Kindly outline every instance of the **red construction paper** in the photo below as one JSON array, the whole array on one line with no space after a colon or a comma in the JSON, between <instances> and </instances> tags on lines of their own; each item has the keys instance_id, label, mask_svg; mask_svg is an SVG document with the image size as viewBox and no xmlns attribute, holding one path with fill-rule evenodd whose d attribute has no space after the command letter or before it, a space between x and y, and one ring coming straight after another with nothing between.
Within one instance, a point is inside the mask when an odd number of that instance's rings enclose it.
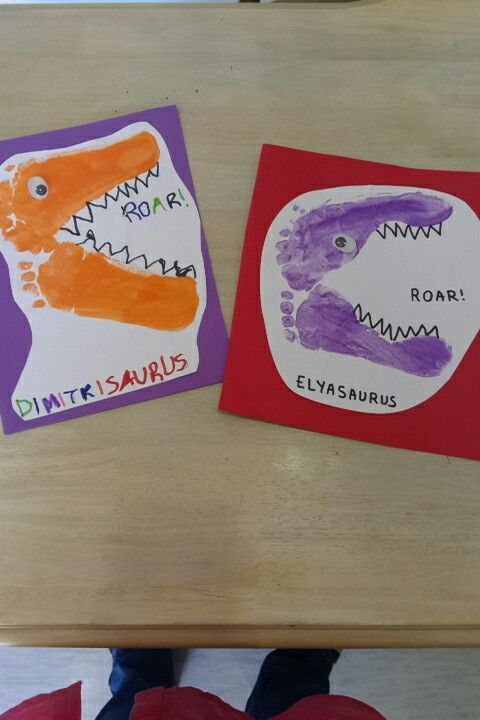
<instances>
[{"instance_id":1,"label":"red construction paper","mask_svg":"<svg viewBox=\"0 0 480 720\"><path fill-rule=\"evenodd\" d=\"M135 698L135 704L130 716L130 720L249 720L249 715L235 709L216 696L194 688L169 688L156 688L137 694ZM377 711L361 702L344 696L329 696L315 695L303 699L272 720L386 720Z\"/></svg>"},{"instance_id":2,"label":"red construction paper","mask_svg":"<svg viewBox=\"0 0 480 720\"><path fill-rule=\"evenodd\" d=\"M137 694L133 708L130 714L130 720L248 720L249 716L245 713L235 709L216 696L191 687L171 688L156 687ZM348 697L315 695L303 699L283 713L277 716L277 720L386 720L377 711L361 702ZM34 697L0 715L0 720L81 720L81 682L67 688Z\"/></svg>"},{"instance_id":3,"label":"red construction paper","mask_svg":"<svg viewBox=\"0 0 480 720\"><path fill-rule=\"evenodd\" d=\"M78 682L69 687L55 691L49 694L44 694L36 696L11 709L0 715L1 720L81 720L81 683Z\"/></svg>"},{"instance_id":4,"label":"red construction paper","mask_svg":"<svg viewBox=\"0 0 480 720\"><path fill-rule=\"evenodd\" d=\"M347 410L322 404L297 395L284 384L274 364L267 340L260 302L260 262L265 237L272 222L281 209L296 196L309 191L352 185L391 185L430 188L453 195L466 202L476 214L480 216L480 174L472 172L422 170L393 166L266 145L262 150L247 227L236 298L226 372L219 406L221 410L247 417L313 431L396 447L475 459L480 459L479 423L480 417L480 334L475 338L450 380L432 397L416 407L396 413L378 415Z\"/></svg>"}]
</instances>

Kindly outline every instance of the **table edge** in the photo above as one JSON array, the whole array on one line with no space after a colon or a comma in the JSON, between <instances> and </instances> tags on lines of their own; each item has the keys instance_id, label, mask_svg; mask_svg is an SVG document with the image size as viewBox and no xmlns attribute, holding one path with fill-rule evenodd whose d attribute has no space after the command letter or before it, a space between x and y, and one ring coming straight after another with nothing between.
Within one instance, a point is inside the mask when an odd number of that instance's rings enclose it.
<instances>
[{"instance_id":1,"label":"table edge","mask_svg":"<svg viewBox=\"0 0 480 720\"><path fill-rule=\"evenodd\" d=\"M292 647L384 648L480 647L480 626L442 626L430 627L408 626L346 626L294 625L283 625L246 626L208 625L163 626L113 625L48 625L42 626L0 625L0 645L31 647L108 647L241 648Z\"/></svg>"},{"instance_id":2,"label":"table edge","mask_svg":"<svg viewBox=\"0 0 480 720\"><path fill-rule=\"evenodd\" d=\"M309 0L286 0L267 3L255 2L237 2L233 3L221 2L188 2L188 0L179 4L171 0L165 2L161 0L140 4L136 2L115 2L115 0L102 0L95 2L90 1L84 2L74 2L64 5L54 2L45 2L39 3L32 2L17 4L8 4L0 5L0 10L5 11L21 8L20 9L41 11L48 10L54 10L58 13L81 9L90 10L154 10L189 10L236 11L254 8L258 11L270 11L276 8L295 10L305 9L330 10L363 7L367 5L381 3L385 0L317 0L313 2Z\"/></svg>"}]
</instances>

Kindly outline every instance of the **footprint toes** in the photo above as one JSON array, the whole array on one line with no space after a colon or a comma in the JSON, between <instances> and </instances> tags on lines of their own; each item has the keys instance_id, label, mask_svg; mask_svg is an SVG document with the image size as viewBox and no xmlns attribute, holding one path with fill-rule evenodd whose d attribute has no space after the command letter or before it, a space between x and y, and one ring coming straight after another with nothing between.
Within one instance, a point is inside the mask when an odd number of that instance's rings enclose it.
<instances>
[{"instance_id":1,"label":"footprint toes","mask_svg":"<svg viewBox=\"0 0 480 720\"><path fill-rule=\"evenodd\" d=\"M32 282L26 282L22 287L25 292L27 292L31 293L36 296L40 295L39 294L37 286Z\"/></svg>"},{"instance_id":2,"label":"footprint toes","mask_svg":"<svg viewBox=\"0 0 480 720\"><path fill-rule=\"evenodd\" d=\"M35 283L36 276L35 272L31 270L32 266L32 262L19 262L18 267L23 271L21 274L21 279L24 283L22 287L24 291L32 294L36 297L40 296L39 295L38 289Z\"/></svg>"},{"instance_id":3,"label":"footprint toes","mask_svg":"<svg viewBox=\"0 0 480 720\"><path fill-rule=\"evenodd\" d=\"M294 311L294 306L291 300L293 297L293 293L289 291L281 291L281 297L284 298L280 304L280 309L283 314L282 319L282 324L285 329L284 331L286 339L290 342L296 341L296 334L288 328L292 328L296 323L292 314Z\"/></svg>"},{"instance_id":4,"label":"footprint toes","mask_svg":"<svg viewBox=\"0 0 480 720\"><path fill-rule=\"evenodd\" d=\"M284 264L290 262L291 257L290 253L280 253L280 254L276 256L277 263L280 264Z\"/></svg>"},{"instance_id":5,"label":"footprint toes","mask_svg":"<svg viewBox=\"0 0 480 720\"><path fill-rule=\"evenodd\" d=\"M293 312L294 307L292 303L289 301L285 301L281 302L280 307L281 312L286 314L289 315Z\"/></svg>"},{"instance_id":6,"label":"footprint toes","mask_svg":"<svg viewBox=\"0 0 480 720\"><path fill-rule=\"evenodd\" d=\"M32 303L32 308L41 308L45 306L46 302L40 298L40 294L39 289L36 283L36 273L31 268L33 267L33 263L29 262L21 262L17 265L22 271L21 278L23 282L22 289L26 292L31 294L35 298Z\"/></svg>"}]
</instances>

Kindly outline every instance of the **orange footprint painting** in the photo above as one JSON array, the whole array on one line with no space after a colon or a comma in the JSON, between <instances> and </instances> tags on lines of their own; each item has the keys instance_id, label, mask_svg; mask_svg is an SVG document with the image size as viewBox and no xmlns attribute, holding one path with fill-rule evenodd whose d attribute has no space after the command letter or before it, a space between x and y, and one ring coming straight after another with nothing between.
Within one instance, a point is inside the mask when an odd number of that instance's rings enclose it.
<instances>
[{"instance_id":1,"label":"orange footprint painting","mask_svg":"<svg viewBox=\"0 0 480 720\"><path fill-rule=\"evenodd\" d=\"M89 408L98 401L154 386L197 372L199 363L198 333L207 302L206 279L200 218L193 196L175 168L163 135L149 122L128 122L118 131L75 144L9 156L0 166L0 252L7 264L11 294L16 305L27 318L32 337L28 356L10 398L10 406L23 424L83 407ZM220 336L225 333L218 307ZM175 107L156 111L174 111L178 123Z\"/></svg>"},{"instance_id":2,"label":"orange footprint painting","mask_svg":"<svg viewBox=\"0 0 480 720\"><path fill-rule=\"evenodd\" d=\"M114 255L108 256L83 244L77 244L62 232L69 219L86 208L93 215L94 201L113 189L135 177L138 186L138 178L143 173L152 173L159 167L160 151L156 139L150 132L143 131L102 148L78 150L37 161L33 160L11 166L9 179L0 183L0 228L5 239L12 243L20 254L29 253L37 257L47 253L49 258L37 262L35 270L33 261L18 262L25 290L37 298L31 304L39 309L47 304L51 307L85 316L114 320L162 330L177 330L185 328L193 322L198 305L196 278L187 275L163 276L130 264L121 263Z\"/></svg>"}]
</instances>

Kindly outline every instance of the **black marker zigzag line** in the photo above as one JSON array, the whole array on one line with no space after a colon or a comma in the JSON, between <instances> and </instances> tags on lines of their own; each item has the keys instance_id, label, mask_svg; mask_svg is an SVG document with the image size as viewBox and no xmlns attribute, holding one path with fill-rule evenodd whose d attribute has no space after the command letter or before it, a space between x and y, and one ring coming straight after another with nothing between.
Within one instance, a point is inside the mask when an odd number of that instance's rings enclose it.
<instances>
[{"instance_id":1,"label":"black marker zigzag line","mask_svg":"<svg viewBox=\"0 0 480 720\"><path fill-rule=\"evenodd\" d=\"M156 166L148 171L147 175L143 178L137 176L132 180L126 182L119 185L112 191L106 192L102 200L94 201L87 201L85 209L88 216L73 214L72 219L74 229L63 227L61 229L75 236L80 236L80 231L78 224L80 222L93 223L93 214L92 207L106 209L110 202L117 202L121 196L128 199L134 194L138 195L139 191L139 184L148 189L151 178L157 178L159 174L159 163L157 162Z\"/></svg>"},{"instance_id":2,"label":"black marker zigzag line","mask_svg":"<svg viewBox=\"0 0 480 720\"><path fill-rule=\"evenodd\" d=\"M393 224L386 222L381 229L377 229L377 233L384 239L386 238L387 231L390 231L396 238L400 234L403 238L410 237L416 240L420 234L427 238L429 237L432 232L439 236L442 234L443 223L440 223L435 226L434 225L423 227L418 227L408 224L403 227L397 222Z\"/></svg>"},{"instance_id":3,"label":"black marker zigzag line","mask_svg":"<svg viewBox=\"0 0 480 720\"><path fill-rule=\"evenodd\" d=\"M171 267L167 267L165 259L159 258L149 263L144 253L131 257L128 246L124 245L120 250L114 251L110 242L107 241L98 246L93 230L89 229L84 240L76 245L83 245L90 239L96 252L100 252L106 247L110 256L114 257L125 252L127 266L137 260L143 260L146 271L156 264L160 265L162 271L162 275L168 275L171 271L175 271L175 277L187 277L190 271L194 279L196 279L196 268L192 265L182 268L176 260Z\"/></svg>"},{"instance_id":4,"label":"black marker zigzag line","mask_svg":"<svg viewBox=\"0 0 480 720\"><path fill-rule=\"evenodd\" d=\"M391 323L386 323L385 319L381 317L375 323L370 312L364 312L360 302L354 307L354 312L357 318L363 323L367 324L371 329L376 330L383 336L388 338L392 342L396 342L400 336L404 339L408 337L417 337L421 335L428 336L434 335L437 339L439 337L438 325L434 325L429 330L422 323L416 331L411 324L405 329L399 326L394 333Z\"/></svg>"}]
</instances>

